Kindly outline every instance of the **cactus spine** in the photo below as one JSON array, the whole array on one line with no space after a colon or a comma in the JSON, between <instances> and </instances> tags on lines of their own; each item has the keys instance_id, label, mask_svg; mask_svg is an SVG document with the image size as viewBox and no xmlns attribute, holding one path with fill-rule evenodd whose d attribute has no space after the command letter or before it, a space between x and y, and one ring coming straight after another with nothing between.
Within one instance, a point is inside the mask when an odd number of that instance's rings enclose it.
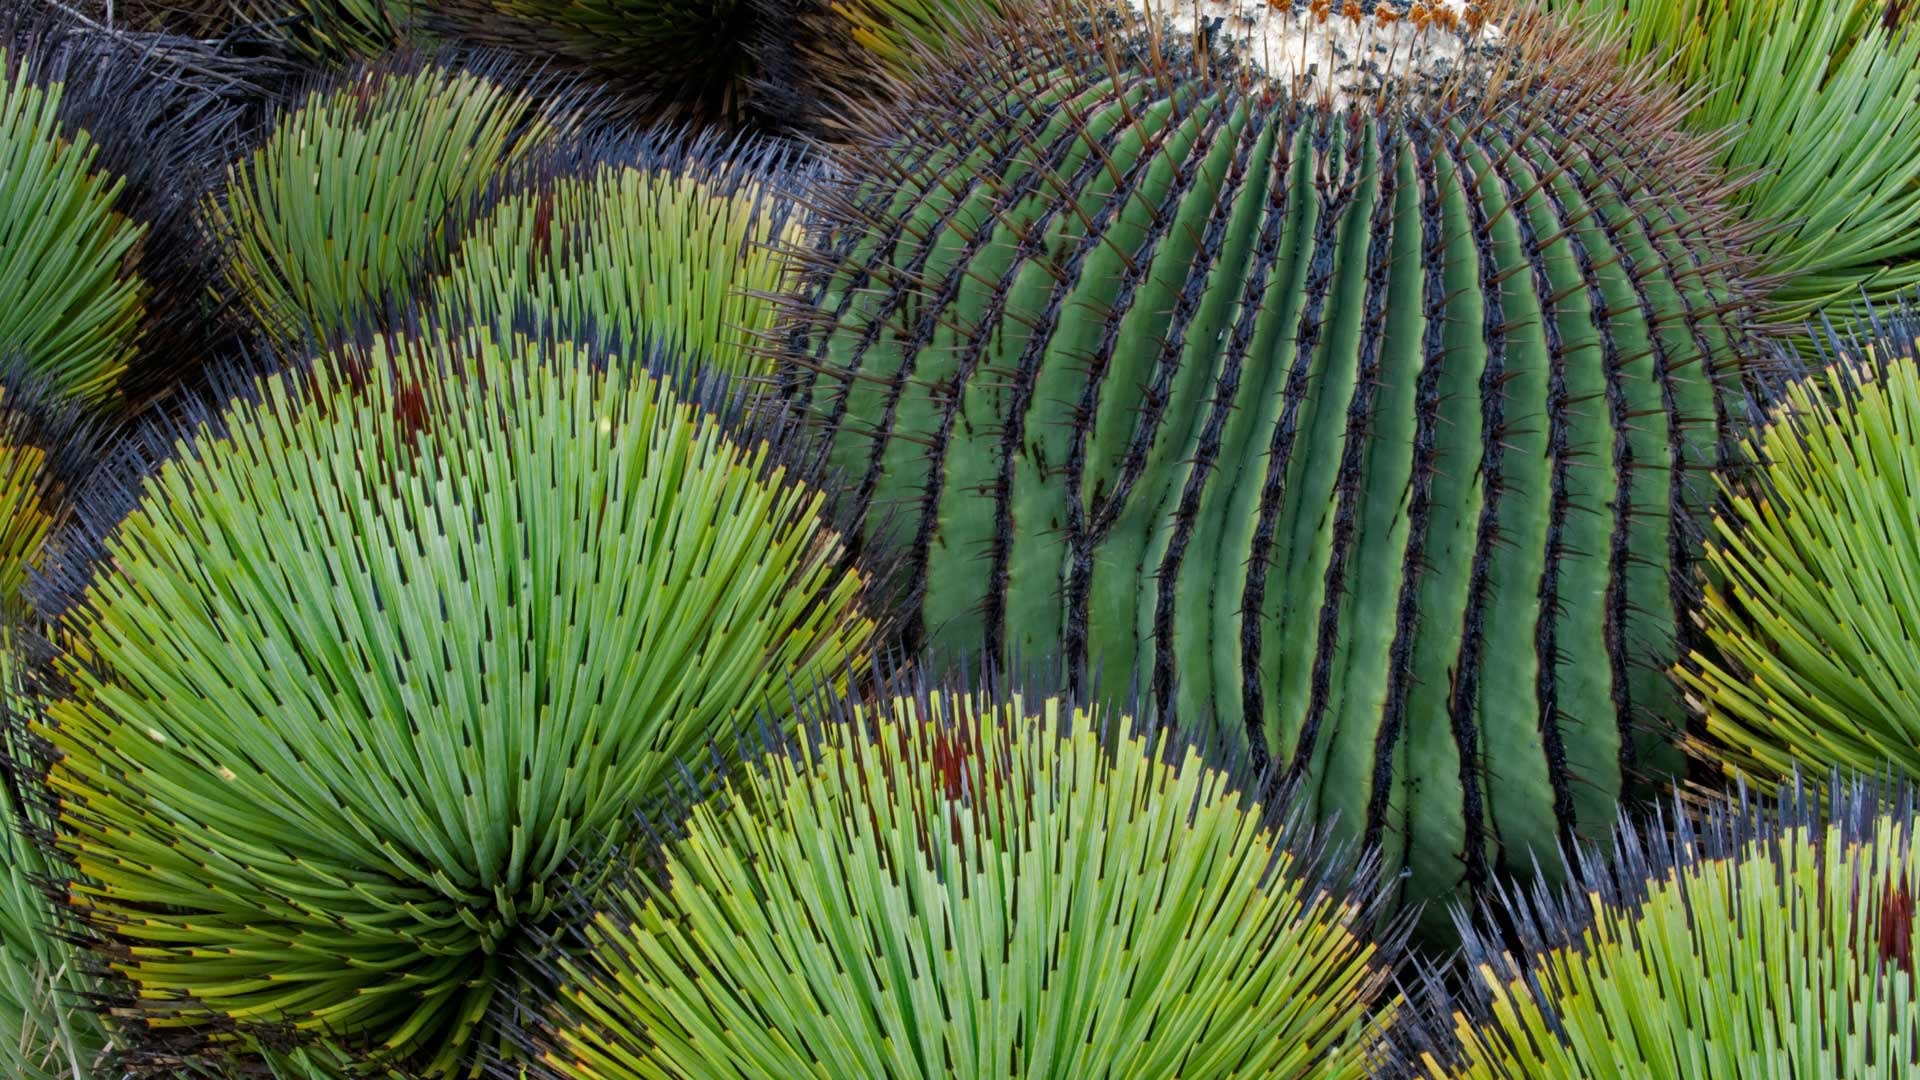
<instances>
[{"instance_id":1,"label":"cactus spine","mask_svg":"<svg viewBox=\"0 0 1920 1080\"><path fill-rule=\"evenodd\" d=\"M827 208L833 227L782 348L794 399L816 421L868 513L868 533L906 550L908 599L934 652L1010 661L1059 653L1075 684L1140 682L1155 713L1207 724L1315 789L1318 806L1410 870L1410 894L1432 895L1530 864L1563 837L1604 832L1629 778L1667 765L1680 703L1661 670L1674 658L1694 550L1686 521L1708 503L1726 443L1723 384L1738 342L1739 258L1703 146L1677 133L1674 109L1546 29L1510 22L1504 49L1439 84L1303 98L1272 92L1130 29L1047 22L998 31L1019 47L971 49L967 67L931 77L912 120L859 142L841 162L851 180Z\"/></svg>"}]
</instances>

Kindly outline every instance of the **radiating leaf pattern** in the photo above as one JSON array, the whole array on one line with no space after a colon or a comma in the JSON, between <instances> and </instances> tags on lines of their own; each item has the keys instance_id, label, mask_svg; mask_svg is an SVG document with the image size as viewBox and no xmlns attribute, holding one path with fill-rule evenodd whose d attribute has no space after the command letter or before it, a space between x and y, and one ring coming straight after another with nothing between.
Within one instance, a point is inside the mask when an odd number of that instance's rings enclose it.
<instances>
[{"instance_id":1,"label":"radiating leaf pattern","mask_svg":"<svg viewBox=\"0 0 1920 1080\"><path fill-rule=\"evenodd\" d=\"M550 916L565 881L604 870L628 836L633 813L697 750L784 715L797 689L837 684L858 671L875 625L860 609L861 576L843 565L817 489L790 476L766 443L734 443L720 423L643 366L598 370L578 347L428 331L345 349L310 371L268 378L144 482L137 506L106 540L97 571L59 628L71 690L35 729L59 753L48 782L62 801L62 847L78 866L69 901L115 953L150 1027L164 1035L222 1020L335 1036L361 1055L451 1077L476 1050L489 1001L512 986L518 948Z\"/></svg>"},{"instance_id":2,"label":"radiating leaf pattern","mask_svg":"<svg viewBox=\"0 0 1920 1080\"><path fill-rule=\"evenodd\" d=\"M1119 719L1050 699L961 696L925 691L847 708L790 752L774 751L737 772L724 791L693 808L685 836L670 847L660 884L617 889L582 931L582 948L566 961L546 1062L565 1080L845 1077L883 1078L1344 1077L1364 1076L1372 1007L1391 1007L1383 967L1394 946L1367 938L1367 887L1345 898L1320 891L1310 859L1288 849L1303 834L1268 814L1198 756Z\"/></svg>"}]
</instances>

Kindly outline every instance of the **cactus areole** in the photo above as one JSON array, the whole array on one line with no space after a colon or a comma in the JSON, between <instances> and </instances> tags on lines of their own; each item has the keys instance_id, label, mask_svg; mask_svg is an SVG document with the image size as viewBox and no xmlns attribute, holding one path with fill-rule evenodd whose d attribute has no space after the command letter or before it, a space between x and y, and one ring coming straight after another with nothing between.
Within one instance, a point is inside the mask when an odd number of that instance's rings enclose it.
<instances>
[{"instance_id":1,"label":"cactus areole","mask_svg":"<svg viewBox=\"0 0 1920 1080\"><path fill-rule=\"evenodd\" d=\"M1676 108L1560 36L1515 16L1501 41L1448 78L1361 92L1283 93L1158 38L1043 13L922 84L908 119L852 143L782 349L791 398L819 427L874 540L903 549L919 644L954 662L1052 660L1079 686L1139 687L1148 709L1244 747L1307 786L1350 835L1380 844L1411 898L1440 896L1550 855L1557 840L1606 832L1624 788L1673 764L1667 737L1684 715L1664 672L1683 636L1697 525L1728 447L1727 417L1745 296L1738 245L1706 147L1675 130Z\"/></svg>"}]
</instances>

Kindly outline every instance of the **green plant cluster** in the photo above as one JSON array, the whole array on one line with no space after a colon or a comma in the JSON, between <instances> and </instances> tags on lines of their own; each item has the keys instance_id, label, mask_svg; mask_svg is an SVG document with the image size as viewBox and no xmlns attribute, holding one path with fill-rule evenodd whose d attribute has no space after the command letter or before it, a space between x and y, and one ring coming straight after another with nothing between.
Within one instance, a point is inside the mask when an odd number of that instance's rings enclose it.
<instances>
[{"instance_id":1,"label":"green plant cluster","mask_svg":"<svg viewBox=\"0 0 1920 1080\"><path fill-rule=\"evenodd\" d=\"M1168 3L1107 0L120 0L108 6L0 3L0 1074L37 1080L787 1080L793 1078L1904 1076L1920 1072L1915 972L1920 691L1920 345L1912 120L1920 106L1920 34L1903 3L1719 0Z\"/></svg>"}]
</instances>

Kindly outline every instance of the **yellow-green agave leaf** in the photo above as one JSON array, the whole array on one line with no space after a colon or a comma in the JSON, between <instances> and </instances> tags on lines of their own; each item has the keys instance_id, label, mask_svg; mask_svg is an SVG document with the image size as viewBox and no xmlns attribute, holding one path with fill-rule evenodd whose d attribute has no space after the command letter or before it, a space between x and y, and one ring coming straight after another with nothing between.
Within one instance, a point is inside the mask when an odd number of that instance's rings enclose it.
<instances>
[{"instance_id":1,"label":"yellow-green agave leaf","mask_svg":"<svg viewBox=\"0 0 1920 1080\"><path fill-rule=\"evenodd\" d=\"M46 828L45 818L17 797L14 783L0 781L0 1074L15 1080L90 1080L107 1039L98 1018L84 1006L81 996L93 987L79 952L61 935L58 913L43 891L41 879L49 875L51 864L33 832ZM5 694L4 716L0 716L0 751L11 764L25 757L13 723L22 698L12 631L0 631L0 694Z\"/></svg>"},{"instance_id":2,"label":"yellow-green agave leaf","mask_svg":"<svg viewBox=\"0 0 1920 1080\"><path fill-rule=\"evenodd\" d=\"M146 229L114 207L124 181L93 167L99 150L84 131L66 131L60 121L61 84L38 84L25 64L0 49L0 359L21 364L61 396L91 406L107 405L118 398L120 379L137 347L148 284L130 269Z\"/></svg>"},{"instance_id":3,"label":"yellow-green agave leaf","mask_svg":"<svg viewBox=\"0 0 1920 1080\"><path fill-rule=\"evenodd\" d=\"M564 334L605 334L638 357L660 347L733 375L760 374L759 347L779 311L771 297L786 281L788 256L802 241L802 217L776 177L785 156L736 147L703 146L635 165L604 165L581 176L560 177L504 198L474 229L433 291L441 310L506 327L529 323Z\"/></svg>"},{"instance_id":4,"label":"yellow-green agave leaf","mask_svg":"<svg viewBox=\"0 0 1920 1080\"><path fill-rule=\"evenodd\" d=\"M534 99L481 72L402 61L357 69L330 88L315 91L279 120L260 147L229 168L224 193L206 204L208 219L227 247L227 282L267 332L284 343L330 338L380 318L387 304L405 301L459 242L459 229L489 183L541 143L555 130Z\"/></svg>"},{"instance_id":5,"label":"yellow-green agave leaf","mask_svg":"<svg viewBox=\"0 0 1920 1080\"><path fill-rule=\"evenodd\" d=\"M958 695L910 688L895 699L835 707L832 718L736 772L723 790L695 806L657 876L610 888L564 960L550 1027L538 1036L546 1065L563 1080L859 1078L1342 1077L1364 1076L1373 1019L1392 1012L1384 970L1397 936L1369 937L1369 885L1335 896L1292 830L1194 752L1117 718L1051 699Z\"/></svg>"},{"instance_id":6,"label":"yellow-green agave leaf","mask_svg":"<svg viewBox=\"0 0 1920 1080\"><path fill-rule=\"evenodd\" d=\"M857 675L874 628L818 488L644 365L601 369L576 345L429 330L345 348L306 371L264 379L141 484L137 505L105 540L95 572L58 626L70 691L35 729L58 753L48 781L61 800L61 846L77 866L70 903L113 948L108 954L155 1039L261 1025L334 1044L414 1076L451 1077L492 1051L482 1016L524 974L522 948L551 924L569 881L603 871L634 826L636 808L665 795L682 760L789 715L795 696Z\"/></svg>"},{"instance_id":7,"label":"yellow-green agave leaf","mask_svg":"<svg viewBox=\"0 0 1920 1080\"><path fill-rule=\"evenodd\" d=\"M1835 778L1824 813L1806 791L1787 791L1778 810L1722 806L1700 827L1625 829L1612 859L1586 858L1580 876L1592 891L1492 898L1526 950L1518 957L1464 922L1470 973L1467 1001L1450 1000L1436 974L1429 979L1423 1022L1408 1029L1394 1073L1429 1078L1715 1080L1808 1077L1884 1080L1920 1075L1920 1001L1913 948L1920 880L1913 790L1844 785Z\"/></svg>"},{"instance_id":8,"label":"yellow-green agave leaf","mask_svg":"<svg viewBox=\"0 0 1920 1080\"><path fill-rule=\"evenodd\" d=\"M1776 318L1789 325L1828 309L1859 305L1864 292L1878 301L1910 294L1920 280L1920 107L1920 7L1896 0L1549 0L1546 6L1564 17L1593 17L1593 33L1619 32L1624 60L1659 66L1660 74L1694 94L1687 125L1697 131L1724 133L1717 164L1743 180L1734 197L1763 229L1752 246L1764 270L1780 277L1772 292Z\"/></svg>"},{"instance_id":9,"label":"yellow-green agave leaf","mask_svg":"<svg viewBox=\"0 0 1920 1080\"><path fill-rule=\"evenodd\" d=\"M1705 557L1713 575L1697 615L1707 643L1676 670L1712 737L1696 743L1695 752L1729 772L1781 777L1797 766L1874 773L1890 766L1920 776L1920 369L1913 344L1920 322L1907 317L1886 320L1878 337L1828 369L1792 386L1772 420L1748 440L1747 453L1760 464L1752 481L1727 482L1728 506L1715 520Z\"/></svg>"}]
</instances>

